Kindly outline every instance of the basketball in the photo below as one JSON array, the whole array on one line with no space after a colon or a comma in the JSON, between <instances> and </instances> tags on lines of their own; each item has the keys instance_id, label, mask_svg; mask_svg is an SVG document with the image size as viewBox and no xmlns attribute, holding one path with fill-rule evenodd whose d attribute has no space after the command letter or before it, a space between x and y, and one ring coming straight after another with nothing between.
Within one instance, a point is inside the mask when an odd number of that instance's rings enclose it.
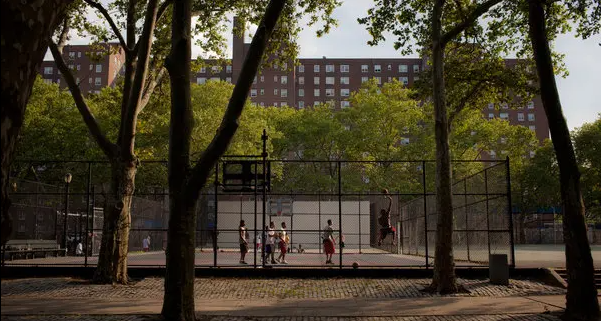
<instances>
[{"instance_id":1,"label":"basketball","mask_svg":"<svg viewBox=\"0 0 601 321\"><path fill-rule=\"evenodd\" d=\"M352 266L353 268L354 269L358 269L359 265L357 262L353 262Z\"/></svg>"}]
</instances>

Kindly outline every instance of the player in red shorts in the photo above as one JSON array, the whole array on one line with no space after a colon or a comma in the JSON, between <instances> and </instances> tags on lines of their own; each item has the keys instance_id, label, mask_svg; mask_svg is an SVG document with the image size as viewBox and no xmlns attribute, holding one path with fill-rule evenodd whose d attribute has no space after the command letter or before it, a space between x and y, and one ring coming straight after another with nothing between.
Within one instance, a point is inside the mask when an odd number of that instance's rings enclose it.
<instances>
[{"instance_id":1,"label":"player in red shorts","mask_svg":"<svg viewBox=\"0 0 601 321\"><path fill-rule=\"evenodd\" d=\"M323 243L324 251L326 255L326 264L333 264L332 259L332 257L335 252L335 241L333 235L332 221L328 219L327 224L327 225L323 230L322 239Z\"/></svg>"}]
</instances>

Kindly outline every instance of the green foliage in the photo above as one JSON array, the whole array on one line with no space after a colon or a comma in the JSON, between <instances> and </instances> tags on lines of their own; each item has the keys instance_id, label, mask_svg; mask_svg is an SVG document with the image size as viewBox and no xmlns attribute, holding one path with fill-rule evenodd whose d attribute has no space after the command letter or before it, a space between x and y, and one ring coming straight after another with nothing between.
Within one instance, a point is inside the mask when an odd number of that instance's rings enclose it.
<instances>
[{"instance_id":1,"label":"green foliage","mask_svg":"<svg viewBox=\"0 0 601 321\"><path fill-rule=\"evenodd\" d=\"M595 122L585 124L576 130L572 135L577 158L580 166L581 176L581 187L586 210L587 219L597 222L601 222L601 113Z\"/></svg>"}]
</instances>

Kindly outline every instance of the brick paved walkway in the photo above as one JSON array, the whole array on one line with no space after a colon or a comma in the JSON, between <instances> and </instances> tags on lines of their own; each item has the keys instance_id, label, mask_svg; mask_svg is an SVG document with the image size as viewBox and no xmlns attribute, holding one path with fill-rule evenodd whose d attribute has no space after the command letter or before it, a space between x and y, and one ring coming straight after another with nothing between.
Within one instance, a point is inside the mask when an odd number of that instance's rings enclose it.
<instances>
[{"instance_id":1,"label":"brick paved walkway","mask_svg":"<svg viewBox=\"0 0 601 321\"><path fill-rule=\"evenodd\" d=\"M434 296L419 291L429 284L430 279L377 279L345 278L321 279L246 279L224 278L197 278L195 285L195 294L197 299L248 299L252 300L269 298L284 299L398 298L429 297ZM126 297L134 297L140 299L163 299L163 278L147 278L128 286L94 285L85 280L69 278L44 278L36 279L3 280L1 284L1 297L15 296L64 298L87 297L101 299L116 299ZM471 280L459 279L470 293L453 295L461 297L475 297L490 296L499 297L545 295L565 295L565 289L549 286L538 282L522 280L511 280L509 286L497 286L489 284L487 280Z\"/></svg>"},{"instance_id":2,"label":"brick paved walkway","mask_svg":"<svg viewBox=\"0 0 601 321\"><path fill-rule=\"evenodd\" d=\"M211 316L201 315L197 316L197 321L299 321L502 321L506 320L525 321L560 321L558 316L550 314L510 314L506 315L448 316L414 316L392 317L291 317L243 317L221 316ZM50 315L38 316L4 316L0 317L2 321L57 321L61 320L94 321L158 321L162 319L159 316L151 315L89 315L65 316Z\"/></svg>"}]
</instances>

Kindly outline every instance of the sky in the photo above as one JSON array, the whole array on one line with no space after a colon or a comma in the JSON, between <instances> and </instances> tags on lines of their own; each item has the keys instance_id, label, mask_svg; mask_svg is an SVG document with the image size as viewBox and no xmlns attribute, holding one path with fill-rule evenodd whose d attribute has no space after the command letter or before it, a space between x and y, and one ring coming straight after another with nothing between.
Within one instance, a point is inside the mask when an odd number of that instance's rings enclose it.
<instances>
[{"instance_id":1,"label":"sky","mask_svg":"<svg viewBox=\"0 0 601 321\"><path fill-rule=\"evenodd\" d=\"M576 38L574 34L567 34L559 36L554 45L557 52L565 54L564 62L570 74L565 78L557 77L557 83L564 113L570 129L581 126L584 122L591 122L598 118L601 111L601 45L601 35L597 35L586 40ZM332 58L354 58L358 57L381 58L395 58L402 57L399 52L394 50L392 41L381 42L378 46L370 47L367 43L370 37L364 26L358 24L357 18L365 16L368 9L373 5L373 1L361 0L344 0L342 5L334 11L334 16L338 21L338 27L332 29L330 33L320 38L315 37L315 28L307 28L300 33L299 41L301 58L320 57L324 56ZM231 47L232 39L230 31L227 35L228 43L228 51L231 56ZM193 58L200 54L200 50L193 47ZM85 43L85 39L74 39L73 43Z\"/></svg>"}]
</instances>

